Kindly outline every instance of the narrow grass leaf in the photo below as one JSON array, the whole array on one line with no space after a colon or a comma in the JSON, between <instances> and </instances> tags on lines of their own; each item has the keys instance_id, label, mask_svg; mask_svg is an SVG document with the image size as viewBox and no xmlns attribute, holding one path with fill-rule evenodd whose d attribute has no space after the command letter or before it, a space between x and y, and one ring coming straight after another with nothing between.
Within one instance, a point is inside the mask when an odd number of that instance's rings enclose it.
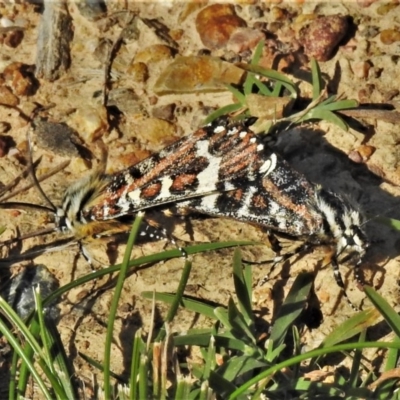
<instances>
[{"instance_id":1,"label":"narrow grass leaf","mask_svg":"<svg viewBox=\"0 0 400 400\"><path fill-rule=\"evenodd\" d=\"M207 124L224 115L228 115L237 111L243 108L243 105L240 103L234 103L220 108L208 115L208 117L203 121L203 125L207 125Z\"/></svg>"},{"instance_id":2,"label":"narrow grass leaf","mask_svg":"<svg viewBox=\"0 0 400 400\"><path fill-rule=\"evenodd\" d=\"M116 315L119 301L121 295L124 282L129 267L129 263L132 249L139 231L141 222L144 214L142 213L138 213L133 224L128 240L123 260L115 289L113 298L111 303L106 335L104 357L104 369L103 373L104 381L104 398L108 399L111 398L110 371L111 355L111 348Z\"/></svg>"},{"instance_id":3,"label":"narrow grass leaf","mask_svg":"<svg viewBox=\"0 0 400 400\"><path fill-rule=\"evenodd\" d=\"M365 286L364 290L366 294L369 299L384 318L387 323L397 336L400 338L400 317L397 313L382 296L369 286Z\"/></svg>"},{"instance_id":4,"label":"narrow grass leaf","mask_svg":"<svg viewBox=\"0 0 400 400\"><path fill-rule=\"evenodd\" d=\"M357 350L356 349L352 358L352 363L350 373L347 384L353 388L357 388L359 383L360 374L362 357L362 350L358 349ZM358 342L361 343L365 342L366 336L366 329L365 329L360 333Z\"/></svg>"},{"instance_id":5,"label":"narrow grass leaf","mask_svg":"<svg viewBox=\"0 0 400 400\"><path fill-rule=\"evenodd\" d=\"M320 109L331 111L338 111L342 110L355 108L359 105L357 101L352 99L348 99L344 100L341 100L333 102L329 104L316 106Z\"/></svg>"},{"instance_id":6,"label":"narrow grass leaf","mask_svg":"<svg viewBox=\"0 0 400 400\"><path fill-rule=\"evenodd\" d=\"M205 316L209 318L216 319L214 312L215 306L210 306L203 302L196 300L190 299L186 297L182 297L180 300L180 305L188 310L198 313ZM172 304L172 303L176 297L174 294L162 293L155 293L154 296L156 301L160 301L164 302L168 304ZM142 292L141 295L144 298L149 299L153 299L153 292Z\"/></svg>"},{"instance_id":7,"label":"narrow grass leaf","mask_svg":"<svg viewBox=\"0 0 400 400\"><path fill-rule=\"evenodd\" d=\"M312 93L312 99L315 100L320 96L321 92L323 89L323 82L318 62L313 58L311 60L311 65L312 85L313 88Z\"/></svg>"},{"instance_id":8,"label":"narrow grass leaf","mask_svg":"<svg viewBox=\"0 0 400 400\"><path fill-rule=\"evenodd\" d=\"M34 366L30 359L26 357L24 350L21 345L18 339L11 331L6 325L4 321L0 318L0 330L6 338L8 342L14 350L20 357L27 366L42 393L45 398L50 400L53 399L53 395L51 395L44 382L38 370Z\"/></svg>"},{"instance_id":9,"label":"narrow grass leaf","mask_svg":"<svg viewBox=\"0 0 400 400\"><path fill-rule=\"evenodd\" d=\"M288 78L284 75L274 70L265 68L258 65L254 65L242 63L239 63L235 65L251 73L257 74L262 76L280 83L288 90L293 98L297 98L298 90L295 84Z\"/></svg>"},{"instance_id":10,"label":"narrow grass leaf","mask_svg":"<svg viewBox=\"0 0 400 400\"><path fill-rule=\"evenodd\" d=\"M233 276L235 291L238 301L239 308L243 316L245 322L251 329L254 324L254 318L252 310L251 299L251 290L249 293L249 288L248 281L246 281L243 271L241 252L239 248L234 250L233 263Z\"/></svg>"},{"instance_id":11,"label":"narrow grass leaf","mask_svg":"<svg viewBox=\"0 0 400 400\"><path fill-rule=\"evenodd\" d=\"M250 371L261 368L265 368L269 365L265 361L259 360L253 356L243 355L238 356L234 356L227 359L225 363L219 368L218 373L223 376L225 380L231 381L244 374Z\"/></svg>"},{"instance_id":12,"label":"narrow grass leaf","mask_svg":"<svg viewBox=\"0 0 400 400\"><path fill-rule=\"evenodd\" d=\"M144 349L145 345L141 337L141 331L140 329L136 331L133 342L131 359L130 372L130 377L129 382L130 390L129 399L138 399L138 387L140 367L140 362L141 350Z\"/></svg>"},{"instance_id":13,"label":"narrow grass leaf","mask_svg":"<svg viewBox=\"0 0 400 400\"><path fill-rule=\"evenodd\" d=\"M307 273L301 273L296 278L283 304L278 313L271 331L270 341L273 343L273 349L277 348L283 343L288 330L301 313L304 308L310 292L313 283L314 275Z\"/></svg>"},{"instance_id":14,"label":"narrow grass leaf","mask_svg":"<svg viewBox=\"0 0 400 400\"><path fill-rule=\"evenodd\" d=\"M369 327L378 322L380 318L379 312L374 309L370 309L359 312L348 319L329 334L320 345L320 347L330 347L342 342L346 341L351 338L359 334Z\"/></svg>"},{"instance_id":15,"label":"narrow grass leaf","mask_svg":"<svg viewBox=\"0 0 400 400\"><path fill-rule=\"evenodd\" d=\"M346 122L341 118L339 116L328 110L316 108L314 108L302 118L301 118L299 122L302 121L310 120L314 119L326 121L336 125L340 128L345 131L348 131L348 126Z\"/></svg>"},{"instance_id":16,"label":"narrow grass leaf","mask_svg":"<svg viewBox=\"0 0 400 400\"><path fill-rule=\"evenodd\" d=\"M171 323L175 316L182 301L183 294L187 284L190 275L192 263L186 259L185 264L176 293L169 309L162 328L160 330L157 336L156 341L163 341L166 336L166 324Z\"/></svg>"}]
</instances>

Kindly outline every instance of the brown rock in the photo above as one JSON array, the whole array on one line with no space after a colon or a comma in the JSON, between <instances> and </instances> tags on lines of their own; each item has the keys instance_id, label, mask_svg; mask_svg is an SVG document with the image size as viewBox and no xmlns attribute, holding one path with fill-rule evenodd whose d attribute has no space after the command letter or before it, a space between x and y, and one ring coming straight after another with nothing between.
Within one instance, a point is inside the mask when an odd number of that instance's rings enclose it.
<instances>
[{"instance_id":1,"label":"brown rock","mask_svg":"<svg viewBox=\"0 0 400 400\"><path fill-rule=\"evenodd\" d=\"M177 57L163 72L155 84L154 89L156 94L201 92L222 90L226 90L226 84L231 83L240 83L244 72L243 70L229 63L213 57L205 56L194 56L192 57Z\"/></svg>"},{"instance_id":2,"label":"brown rock","mask_svg":"<svg viewBox=\"0 0 400 400\"><path fill-rule=\"evenodd\" d=\"M383 44L388 45L392 44L396 42L400 41L400 31L396 29L385 29L387 30L382 30L380 34L380 39Z\"/></svg>"},{"instance_id":3,"label":"brown rock","mask_svg":"<svg viewBox=\"0 0 400 400\"><path fill-rule=\"evenodd\" d=\"M305 54L310 57L314 58L318 61L325 61L329 60L337 46L346 34L347 33L348 25L347 18L339 15L334 15L330 16L323 16L311 21L309 25L301 29L299 33L299 42L303 45Z\"/></svg>"},{"instance_id":4,"label":"brown rock","mask_svg":"<svg viewBox=\"0 0 400 400\"><path fill-rule=\"evenodd\" d=\"M24 35L24 34L23 30L19 29L13 29L7 33L4 39L4 44L8 46L8 47L15 48L22 42Z\"/></svg>"},{"instance_id":5,"label":"brown rock","mask_svg":"<svg viewBox=\"0 0 400 400\"><path fill-rule=\"evenodd\" d=\"M28 96L34 94L37 86L37 82L33 74L33 70L31 66L18 62L13 62L6 67L3 72L3 76L8 85L12 88L14 94L18 96Z\"/></svg>"},{"instance_id":6,"label":"brown rock","mask_svg":"<svg viewBox=\"0 0 400 400\"><path fill-rule=\"evenodd\" d=\"M143 83L148 79L149 75L148 69L146 64L142 62L133 62L128 68L126 72L129 74L134 82Z\"/></svg>"},{"instance_id":7,"label":"brown rock","mask_svg":"<svg viewBox=\"0 0 400 400\"><path fill-rule=\"evenodd\" d=\"M196 29L200 36L202 43L207 47L211 49L218 49L224 47L227 43L232 34L237 28L246 26L246 22L235 14L234 7L227 4L214 4L207 7L200 11L196 19Z\"/></svg>"}]
</instances>

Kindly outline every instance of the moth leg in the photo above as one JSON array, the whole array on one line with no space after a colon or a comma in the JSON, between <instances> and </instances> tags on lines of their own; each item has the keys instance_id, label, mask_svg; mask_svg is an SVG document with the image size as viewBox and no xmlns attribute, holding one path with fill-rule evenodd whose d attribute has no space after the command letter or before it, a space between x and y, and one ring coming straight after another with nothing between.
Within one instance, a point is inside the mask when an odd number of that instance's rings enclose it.
<instances>
[{"instance_id":1,"label":"moth leg","mask_svg":"<svg viewBox=\"0 0 400 400\"><path fill-rule=\"evenodd\" d=\"M343 294L346 299L347 302L351 308L355 311L359 311L359 308L354 305L351 301L347 294L343 279L339 269L339 265L337 261L336 257L333 256L330 262L332 266L335 280L338 286L340 287ZM355 271L355 276L358 283L360 278L358 272L356 273Z\"/></svg>"}]
</instances>

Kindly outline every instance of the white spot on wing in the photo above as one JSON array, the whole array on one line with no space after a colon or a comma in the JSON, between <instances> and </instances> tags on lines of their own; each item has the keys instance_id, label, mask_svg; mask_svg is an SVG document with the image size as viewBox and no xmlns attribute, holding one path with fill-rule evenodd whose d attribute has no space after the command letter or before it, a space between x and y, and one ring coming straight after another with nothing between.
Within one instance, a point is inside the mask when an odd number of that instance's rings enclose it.
<instances>
[{"instance_id":1,"label":"white spot on wing","mask_svg":"<svg viewBox=\"0 0 400 400\"><path fill-rule=\"evenodd\" d=\"M259 170L264 176L268 176L271 172L273 172L276 167L277 162L277 158L276 154L272 154L269 159L266 160L260 168Z\"/></svg>"}]
</instances>

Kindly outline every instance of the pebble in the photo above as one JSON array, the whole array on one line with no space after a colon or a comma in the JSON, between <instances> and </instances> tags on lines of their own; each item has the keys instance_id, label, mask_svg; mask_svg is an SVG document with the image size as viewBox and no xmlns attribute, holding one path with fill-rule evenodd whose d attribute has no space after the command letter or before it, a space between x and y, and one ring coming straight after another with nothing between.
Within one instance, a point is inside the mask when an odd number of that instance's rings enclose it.
<instances>
[{"instance_id":1,"label":"pebble","mask_svg":"<svg viewBox=\"0 0 400 400\"><path fill-rule=\"evenodd\" d=\"M149 46L143 49L138 51L134 59L134 62L137 63L141 62L146 64L151 63L157 62L168 59L172 59L174 55L175 50L168 46L161 44L154 44L156 45Z\"/></svg>"},{"instance_id":2,"label":"pebble","mask_svg":"<svg viewBox=\"0 0 400 400\"><path fill-rule=\"evenodd\" d=\"M371 69L372 65L372 63L368 60L364 61L362 61L356 62L352 64L352 69L354 74L356 78L364 79L368 78L370 69Z\"/></svg>"},{"instance_id":3,"label":"pebble","mask_svg":"<svg viewBox=\"0 0 400 400\"><path fill-rule=\"evenodd\" d=\"M224 47L228 42L232 34L237 28L246 27L246 22L236 15L233 5L226 4L214 4L209 6L208 6L199 12L196 18L196 29L203 44L208 48L215 50Z\"/></svg>"},{"instance_id":4,"label":"pebble","mask_svg":"<svg viewBox=\"0 0 400 400\"><path fill-rule=\"evenodd\" d=\"M152 117L165 120L168 121L173 121L174 119L174 113L176 106L176 104L172 103L173 104L168 104L163 106L155 107L152 111Z\"/></svg>"},{"instance_id":5,"label":"pebble","mask_svg":"<svg viewBox=\"0 0 400 400\"><path fill-rule=\"evenodd\" d=\"M78 134L74 130L64 123L57 123L38 118L34 119L34 129L36 136L37 145L40 147L65 157L79 157L79 153L76 145L79 144Z\"/></svg>"},{"instance_id":6,"label":"pebble","mask_svg":"<svg viewBox=\"0 0 400 400\"><path fill-rule=\"evenodd\" d=\"M29 96L34 94L38 86L38 83L33 74L33 67L29 65L18 62L13 62L6 67L3 72L3 76L8 85L8 86L12 88L14 94L18 96Z\"/></svg>"},{"instance_id":7,"label":"pebble","mask_svg":"<svg viewBox=\"0 0 400 400\"><path fill-rule=\"evenodd\" d=\"M137 83L142 83L146 82L149 77L149 73L148 68L146 64L142 62L133 62L127 69L126 73L131 77L132 81L136 82Z\"/></svg>"},{"instance_id":8,"label":"pebble","mask_svg":"<svg viewBox=\"0 0 400 400\"><path fill-rule=\"evenodd\" d=\"M232 51L236 53L241 53L247 50L252 49L257 45L260 41L265 39L264 33L259 30L255 29L247 28L238 28L230 37L226 47L228 51Z\"/></svg>"},{"instance_id":9,"label":"pebble","mask_svg":"<svg viewBox=\"0 0 400 400\"><path fill-rule=\"evenodd\" d=\"M303 45L305 54L309 57L313 57L318 61L328 61L332 56L338 45L346 34L348 29L348 25L347 18L339 15L334 15L330 16L323 16L312 20L308 26L302 28L299 33L299 42Z\"/></svg>"},{"instance_id":10,"label":"pebble","mask_svg":"<svg viewBox=\"0 0 400 400\"><path fill-rule=\"evenodd\" d=\"M192 56L186 57L178 56L161 74L154 86L154 91L157 95L172 93L190 93L220 90L226 90L226 84L239 84L245 71L229 63L213 57L205 56Z\"/></svg>"},{"instance_id":11,"label":"pebble","mask_svg":"<svg viewBox=\"0 0 400 400\"><path fill-rule=\"evenodd\" d=\"M24 33L23 30L19 29L12 29L5 34L4 40L4 44L9 47L11 48L15 48L19 46L19 45L22 41L24 37Z\"/></svg>"},{"instance_id":12,"label":"pebble","mask_svg":"<svg viewBox=\"0 0 400 400\"><path fill-rule=\"evenodd\" d=\"M383 44L388 45L392 44L396 42L400 41L400 31L397 29L385 29L387 30L382 30L380 34L380 40Z\"/></svg>"}]
</instances>

